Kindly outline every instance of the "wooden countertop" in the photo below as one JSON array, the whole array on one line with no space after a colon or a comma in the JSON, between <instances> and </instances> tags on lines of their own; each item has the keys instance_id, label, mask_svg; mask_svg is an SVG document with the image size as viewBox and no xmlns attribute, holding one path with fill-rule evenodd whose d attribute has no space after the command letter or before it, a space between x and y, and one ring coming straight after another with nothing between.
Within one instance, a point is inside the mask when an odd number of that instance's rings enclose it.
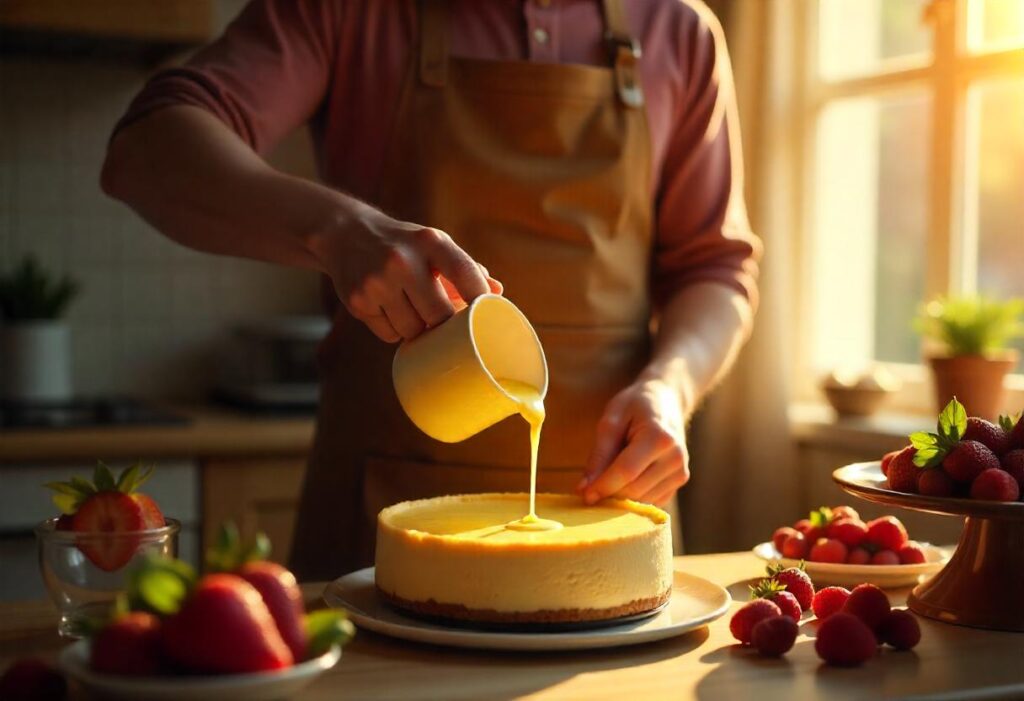
<instances>
[{"instance_id":1,"label":"wooden countertop","mask_svg":"<svg viewBox=\"0 0 1024 701\"><path fill-rule=\"evenodd\" d=\"M106 460L201 457L291 455L306 455L312 444L315 420L312 416L266 416L210 406L170 406L172 410L188 418L188 424L157 426L124 426L57 429L0 429L0 463L25 463L83 459L91 461L102 455Z\"/></svg>"},{"instance_id":2,"label":"wooden countertop","mask_svg":"<svg viewBox=\"0 0 1024 701\"><path fill-rule=\"evenodd\" d=\"M783 659L763 659L735 645L728 631L728 615L703 629L675 639L620 649L554 653L506 653L464 650L402 642L362 630L345 650L340 664L296 698L304 700L353 699L451 700L516 699L583 701L646 699L757 699L761 701L827 698L833 701L844 699L918 698L947 699L1024 697L1024 635L962 628L922 619L922 643L912 652L897 652L886 649L860 669L841 669L822 666L813 649L814 623L804 622L796 646ZM62 644L55 632L56 616L48 604L38 602L23 604L0 604L0 670L16 657L30 655L53 659ZM745 600L747 580L762 573L764 564L747 552L677 558L677 567L727 586L736 600ZM311 600L319 596L324 584L311 584L304 587ZM890 597L901 606L908 590L894 590Z\"/></svg>"}]
</instances>

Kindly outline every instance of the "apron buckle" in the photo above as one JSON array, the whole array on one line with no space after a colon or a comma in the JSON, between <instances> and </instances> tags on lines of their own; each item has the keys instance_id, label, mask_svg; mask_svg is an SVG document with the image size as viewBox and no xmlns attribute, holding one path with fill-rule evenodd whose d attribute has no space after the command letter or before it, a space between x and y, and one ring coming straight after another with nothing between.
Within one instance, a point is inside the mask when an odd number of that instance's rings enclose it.
<instances>
[{"instance_id":1,"label":"apron buckle","mask_svg":"<svg viewBox=\"0 0 1024 701\"><path fill-rule=\"evenodd\" d=\"M642 56L642 48L640 42L626 34L610 31L605 33L605 41L608 46L616 77L616 84L619 97L626 106L633 108L638 108L644 105L644 95L636 72L637 64Z\"/></svg>"}]
</instances>

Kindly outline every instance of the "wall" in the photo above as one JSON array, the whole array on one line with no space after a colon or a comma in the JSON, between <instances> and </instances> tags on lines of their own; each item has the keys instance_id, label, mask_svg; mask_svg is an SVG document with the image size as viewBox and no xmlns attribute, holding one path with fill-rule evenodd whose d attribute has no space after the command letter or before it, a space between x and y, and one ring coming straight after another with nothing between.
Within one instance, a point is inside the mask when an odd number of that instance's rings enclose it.
<instances>
[{"instance_id":1,"label":"wall","mask_svg":"<svg viewBox=\"0 0 1024 701\"><path fill-rule=\"evenodd\" d=\"M198 397L210 384L215 366L211 361L233 323L249 318L291 313L317 313L316 276L259 263L210 256L190 251L162 237L125 207L103 196L97 180L109 131L149 73L146 67L109 62L31 57L0 58L0 270L31 252L47 267L72 273L82 284L83 293L69 311L74 347L73 379L80 394L127 393L154 396ZM313 173L307 144L302 135L293 137L272 160L288 163L292 172ZM219 3L218 14L221 25L242 3L232 0Z\"/></svg>"}]
</instances>

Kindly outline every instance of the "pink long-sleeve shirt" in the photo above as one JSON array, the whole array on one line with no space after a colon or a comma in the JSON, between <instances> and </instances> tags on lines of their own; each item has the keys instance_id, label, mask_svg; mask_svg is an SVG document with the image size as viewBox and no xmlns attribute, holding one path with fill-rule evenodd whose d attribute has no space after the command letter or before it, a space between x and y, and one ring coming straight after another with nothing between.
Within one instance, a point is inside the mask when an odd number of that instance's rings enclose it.
<instances>
[{"instance_id":1,"label":"pink long-sleeve shirt","mask_svg":"<svg viewBox=\"0 0 1024 701\"><path fill-rule=\"evenodd\" d=\"M257 152L264 153L289 132L305 123L311 124L321 177L328 184L366 200L376 193L418 26L416 0L253 0L221 37L181 67L158 73L134 100L118 128L164 106L187 104L211 111ZM643 51L640 67L651 137L655 226L652 278L656 300L697 281L715 281L730 285L755 302L759 241L750 231L742 198L742 174L731 71L721 31L708 9L690 0L623 0L629 24ZM450 38L452 55L481 59L608 65L600 0L452 0Z\"/></svg>"}]
</instances>

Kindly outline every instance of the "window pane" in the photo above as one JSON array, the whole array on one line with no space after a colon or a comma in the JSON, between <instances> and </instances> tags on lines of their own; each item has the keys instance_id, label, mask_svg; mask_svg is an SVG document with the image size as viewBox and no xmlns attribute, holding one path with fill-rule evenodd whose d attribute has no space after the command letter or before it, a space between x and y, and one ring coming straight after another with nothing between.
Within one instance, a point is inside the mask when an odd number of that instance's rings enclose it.
<instances>
[{"instance_id":1,"label":"window pane","mask_svg":"<svg viewBox=\"0 0 1024 701\"><path fill-rule=\"evenodd\" d=\"M817 133L812 256L814 307L812 314L813 360L818 371L847 366L858 366L873 359L898 362L919 362L919 344L910 323L924 292L925 244L928 221L927 198L931 100L925 92L894 96L847 99L830 104L822 114Z\"/></svg>"},{"instance_id":2,"label":"window pane","mask_svg":"<svg viewBox=\"0 0 1024 701\"><path fill-rule=\"evenodd\" d=\"M976 154L976 173L969 181L975 184L968 196L972 200L967 210L976 212L978 248L977 288L979 292L1001 297L1024 297L1024 80L985 83L972 88L969 103L973 114L970 123L976 125L977 131L971 138ZM1024 351L1024 343L1018 342L1017 347Z\"/></svg>"},{"instance_id":3,"label":"window pane","mask_svg":"<svg viewBox=\"0 0 1024 701\"><path fill-rule=\"evenodd\" d=\"M968 44L971 50L986 51L1024 45L1024 0L968 0Z\"/></svg>"},{"instance_id":4,"label":"window pane","mask_svg":"<svg viewBox=\"0 0 1024 701\"><path fill-rule=\"evenodd\" d=\"M884 70L886 62L896 59L917 62L927 62L931 49L931 28L921 19L929 0L819 0L818 44L819 70L822 77L828 80L840 79Z\"/></svg>"}]
</instances>

